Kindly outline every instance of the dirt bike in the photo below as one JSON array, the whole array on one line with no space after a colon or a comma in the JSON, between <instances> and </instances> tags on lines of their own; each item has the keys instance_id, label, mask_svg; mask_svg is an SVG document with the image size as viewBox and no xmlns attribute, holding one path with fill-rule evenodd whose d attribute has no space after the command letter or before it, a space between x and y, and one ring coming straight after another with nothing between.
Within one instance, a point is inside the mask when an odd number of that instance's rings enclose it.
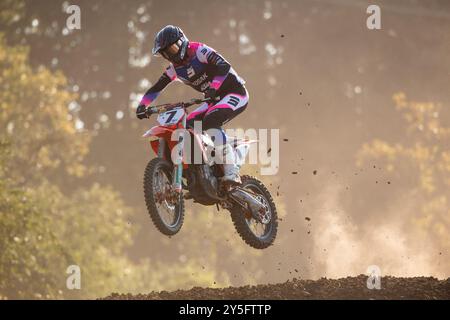
<instances>
[{"instance_id":1,"label":"dirt bike","mask_svg":"<svg viewBox=\"0 0 450 320\"><path fill-rule=\"evenodd\" d=\"M241 176L242 184L234 185L229 185L220 179L223 175L223 166L210 161L205 150L206 146L214 148L214 143L208 135L203 132L199 133L191 128L186 128L187 116L189 107L206 102L211 102L211 99L192 99L191 101L147 107L145 111L148 117L153 114L158 114L157 121L159 125L153 127L144 134L143 138L150 138L151 147L157 156L149 162L145 170L144 179L144 195L148 212L156 228L162 233L169 236L175 235L181 228L184 220L185 210L184 201L190 199L197 203L207 206L215 205L229 211L236 230L243 240L253 248L262 249L266 248L273 244L277 233L278 224L277 211L271 195L263 183L254 177L246 175ZM182 146L186 139L180 138L173 140L173 132L178 129L188 130L190 137L201 151L201 164L193 164L185 159ZM234 138L233 149L237 152L244 153L244 158L249 149L249 145L255 141ZM187 195L183 195L183 190L188 190Z\"/></svg>"}]
</instances>

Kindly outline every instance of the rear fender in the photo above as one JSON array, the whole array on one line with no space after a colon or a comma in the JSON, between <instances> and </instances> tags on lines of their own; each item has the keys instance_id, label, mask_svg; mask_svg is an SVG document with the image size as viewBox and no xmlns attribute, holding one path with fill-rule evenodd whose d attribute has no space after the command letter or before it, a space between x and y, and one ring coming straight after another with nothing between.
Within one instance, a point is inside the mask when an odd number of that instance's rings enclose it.
<instances>
[{"instance_id":1,"label":"rear fender","mask_svg":"<svg viewBox=\"0 0 450 320\"><path fill-rule=\"evenodd\" d=\"M233 145L237 159L236 160L236 164L240 165L241 167L244 163L250 149L251 145L257 142L257 140L242 139L238 139Z\"/></svg>"}]
</instances>

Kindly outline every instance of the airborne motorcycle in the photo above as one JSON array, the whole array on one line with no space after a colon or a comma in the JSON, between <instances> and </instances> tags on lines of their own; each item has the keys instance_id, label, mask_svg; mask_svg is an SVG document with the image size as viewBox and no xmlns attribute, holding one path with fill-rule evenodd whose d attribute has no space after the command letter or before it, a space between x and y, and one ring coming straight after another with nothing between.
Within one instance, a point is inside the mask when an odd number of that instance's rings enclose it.
<instances>
[{"instance_id":1,"label":"airborne motorcycle","mask_svg":"<svg viewBox=\"0 0 450 320\"><path fill-rule=\"evenodd\" d=\"M187 110L190 106L210 101L210 99L193 99L189 102L184 102L147 107L146 111L147 115L158 114L157 120L159 125L153 127L142 136L150 139L151 147L158 156L149 162L145 170L144 179L144 193L146 205L151 218L157 229L164 234L170 236L176 234L182 226L184 220L185 208L184 201L189 199L206 206L214 205L230 211L233 222L238 233L245 242L252 247L263 250L273 244L277 233L278 224L277 211L271 195L263 183L254 177L246 175L241 176L242 184L232 186L222 182L220 178L223 174L222 165L212 162L205 151L206 147L214 148L214 143L206 133L199 133L191 128L186 128ZM183 151L184 137L173 140L173 132L178 129L186 129L203 155L199 165L186 160ZM234 139L233 147L235 152L239 153L245 158L251 143L256 142L244 139ZM183 195L183 190L188 190L187 194Z\"/></svg>"}]
</instances>

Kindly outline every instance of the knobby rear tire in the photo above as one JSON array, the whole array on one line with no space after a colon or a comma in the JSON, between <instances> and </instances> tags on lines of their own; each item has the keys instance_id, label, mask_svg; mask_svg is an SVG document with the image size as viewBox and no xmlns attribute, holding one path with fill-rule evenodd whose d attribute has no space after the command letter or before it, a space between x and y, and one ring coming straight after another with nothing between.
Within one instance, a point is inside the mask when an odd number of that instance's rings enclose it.
<instances>
[{"instance_id":1,"label":"knobby rear tire","mask_svg":"<svg viewBox=\"0 0 450 320\"><path fill-rule=\"evenodd\" d=\"M256 178L248 175L245 175L241 177L243 188L250 185L256 187L258 191L266 200L271 210L271 218L269 225L270 230L266 236L262 238L255 235L248 225L246 215L242 207L235 205L230 211L233 223L237 232L244 241L250 246L256 249L264 249L270 246L274 243L277 234L278 224L278 219L276 207L272 197L270 193L263 183Z\"/></svg>"}]
</instances>

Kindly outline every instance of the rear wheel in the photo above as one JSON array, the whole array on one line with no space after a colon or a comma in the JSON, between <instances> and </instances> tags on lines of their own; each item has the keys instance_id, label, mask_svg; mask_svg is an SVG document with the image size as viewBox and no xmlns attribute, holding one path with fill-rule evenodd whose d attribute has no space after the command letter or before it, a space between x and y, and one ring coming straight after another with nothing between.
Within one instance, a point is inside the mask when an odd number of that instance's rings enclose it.
<instances>
[{"instance_id":1,"label":"rear wheel","mask_svg":"<svg viewBox=\"0 0 450 320\"><path fill-rule=\"evenodd\" d=\"M144 177L144 191L145 201L149 215L157 229L162 233L166 235L174 235L180 230L184 220L184 202L181 192L178 196L171 191L172 173L173 166L166 160L159 158L153 158L148 164L145 170Z\"/></svg>"},{"instance_id":2,"label":"rear wheel","mask_svg":"<svg viewBox=\"0 0 450 320\"><path fill-rule=\"evenodd\" d=\"M258 249L264 249L272 245L276 237L278 225L278 219L275 204L270 193L261 181L251 176L245 175L241 177L242 183L242 188L254 194L263 205L265 209L265 211L260 219L255 219L249 211L238 205L233 206L230 210L232 220L238 233L245 242L252 247Z\"/></svg>"}]
</instances>

